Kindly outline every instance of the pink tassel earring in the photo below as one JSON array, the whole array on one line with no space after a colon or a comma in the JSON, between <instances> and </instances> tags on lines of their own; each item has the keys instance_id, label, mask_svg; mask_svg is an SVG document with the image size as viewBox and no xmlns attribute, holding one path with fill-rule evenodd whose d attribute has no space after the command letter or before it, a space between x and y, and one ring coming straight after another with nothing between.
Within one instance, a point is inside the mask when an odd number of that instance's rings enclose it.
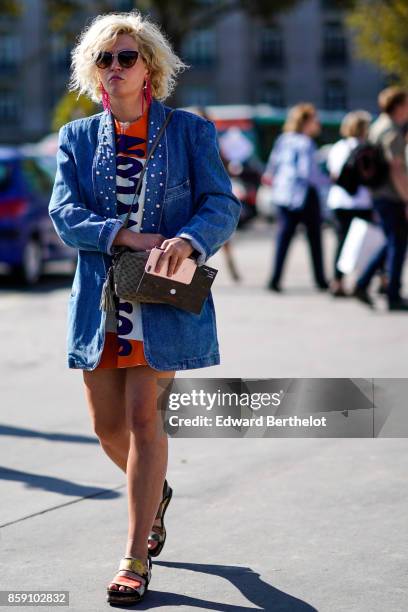
<instances>
[{"instance_id":1,"label":"pink tassel earring","mask_svg":"<svg viewBox=\"0 0 408 612\"><path fill-rule=\"evenodd\" d=\"M143 89L142 98L142 116L144 112L144 101L145 99L148 108L152 100L151 85L150 79L148 77L145 81Z\"/></svg>"},{"instance_id":2,"label":"pink tassel earring","mask_svg":"<svg viewBox=\"0 0 408 612\"><path fill-rule=\"evenodd\" d=\"M149 106L152 100L151 82L149 78L146 81L146 89L145 91L147 106Z\"/></svg>"},{"instance_id":3,"label":"pink tassel earring","mask_svg":"<svg viewBox=\"0 0 408 612\"><path fill-rule=\"evenodd\" d=\"M101 81L100 86L100 90L102 94L102 102L104 110L106 110L110 111L111 108L109 95L107 91L105 89Z\"/></svg>"}]
</instances>

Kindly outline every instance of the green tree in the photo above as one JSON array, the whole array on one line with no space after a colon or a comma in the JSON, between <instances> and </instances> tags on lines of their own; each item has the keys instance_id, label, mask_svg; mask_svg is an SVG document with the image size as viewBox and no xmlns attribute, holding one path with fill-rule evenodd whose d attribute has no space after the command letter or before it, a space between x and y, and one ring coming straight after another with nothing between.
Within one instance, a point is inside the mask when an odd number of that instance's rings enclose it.
<instances>
[{"instance_id":1,"label":"green tree","mask_svg":"<svg viewBox=\"0 0 408 612\"><path fill-rule=\"evenodd\" d=\"M393 81L408 85L408 0L364 0L357 3L347 18L347 23L355 33L355 37L357 52L361 57L370 61L378 66L391 76Z\"/></svg>"},{"instance_id":2,"label":"green tree","mask_svg":"<svg viewBox=\"0 0 408 612\"><path fill-rule=\"evenodd\" d=\"M71 120L88 116L99 111L98 110L97 105L86 96L81 96L78 98L76 93L72 92L67 92L59 100L54 110L52 122L52 127L53 131L57 131L60 127Z\"/></svg>"},{"instance_id":3,"label":"green tree","mask_svg":"<svg viewBox=\"0 0 408 612\"><path fill-rule=\"evenodd\" d=\"M3 15L19 16L21 13L23 8L20 0L0 0L0 14Z\"/></svg>"}]
</instances>

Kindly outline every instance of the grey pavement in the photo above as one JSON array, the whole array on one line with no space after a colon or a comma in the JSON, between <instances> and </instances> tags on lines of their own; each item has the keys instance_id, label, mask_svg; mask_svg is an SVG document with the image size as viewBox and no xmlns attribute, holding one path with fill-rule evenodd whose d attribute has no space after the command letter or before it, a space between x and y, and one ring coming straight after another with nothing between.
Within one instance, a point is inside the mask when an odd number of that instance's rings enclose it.
<instances>
[{"instance_id":1,"label":"grey pavement","mask_svg":"<svg viewBox=\"0 0 408 612\"><path fill-rule=\"evenodd\" d=\"M168 538L162 554L154 563L150 593L136 609L239 611L243 610L345 612L405 612L407 605L408 494L407 490L408 446L407 439L250 439L171 439L168 478L176 493L166 515ZM0 392L1 473L0 538L1 589L69 590L71 610L97 611L111 609L105 601L105 589L116 570L126 542L126 490L124 474L106 458L91 428L84 398L81 372L65 367L65 320L69 283L61 276L47 277L36 292L22 292L3 282L0 297L1 369ZM222 252L208 262L220 269L214 289L222 362L220 366L177 373L181 377L407 377L407 315L385 312L380 297L378 311L372 312L352 300L335 300L313 289L306 246L300 235L290 254L285 281L286 294L274 295L263 289L268 277L271 254L271 227L262 224L234 238L232 246L243 280L238 285L229 279ZM325 243L330 254L334 245L330 232L325 232Z\"/></svg>"}]
</instances>

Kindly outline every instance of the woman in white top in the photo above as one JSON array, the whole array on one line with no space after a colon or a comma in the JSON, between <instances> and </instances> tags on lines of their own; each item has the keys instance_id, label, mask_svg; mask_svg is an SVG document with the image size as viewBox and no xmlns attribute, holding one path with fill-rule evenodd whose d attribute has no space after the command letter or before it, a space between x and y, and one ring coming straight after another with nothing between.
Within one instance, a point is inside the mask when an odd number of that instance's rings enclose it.
<instances>
[{"instance_id":1,"label":"woman in white top","mask_svg":"<svg viewBox=\"0 0 408 612\"><path fill-rule=\"evenodd\" d=\"M342 280L343 275L337 267L337 262L345 239L352 220L357 217L368 220L372 220L372 201L370 193L366 187L360 186L356 194L352 197L345 189L334 183L329 190L327 205L333 212L338 242L334 264L334 278L330 286L332 296L345 296ZM330 151L327 162L328 169L333 180L337 179L344 165L354 148L367 139L369 126L372 118L367 111L354 111L345 115L340 128L341 140L334 144Z\"/></svg>"}]
</instances>

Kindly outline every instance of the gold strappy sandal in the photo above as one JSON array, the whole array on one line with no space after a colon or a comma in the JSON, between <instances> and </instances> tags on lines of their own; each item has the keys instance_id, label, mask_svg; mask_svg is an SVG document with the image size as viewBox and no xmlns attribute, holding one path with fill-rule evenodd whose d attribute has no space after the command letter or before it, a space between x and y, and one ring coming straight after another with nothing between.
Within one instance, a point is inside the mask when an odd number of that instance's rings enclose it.
<instances>
[{"instance_id":1,"label":"gold strappy sandal","mask_svg":"<svg viewBox=\"0 0 408 612\"><path fill-rule=\"evenodd\" d=\"M156 558L161 552L164 546L166 538L166 531L164 523L164 516L168 506L172 497L173 491L165 479L163 487L163 494L156 517L155 518L161 520L161 526L154 526L154 529L160 530L161 532L151 531L148 538L148 542L157 542L157 545L153 548L149 548L149 555Z\"/></svg>"},{"instance_id":2,"label":"gold strappy sandal","mask_svg":"<svg viewBox=\"0 0 408 612\"><path fill-rule=\"evenodd\" d=\"M106 600L111 604L130 605L141 601L147 592L149 583L151 579L151 574L152 562L149 554L146 561L138 558L126 557L121 559L118 572L110 583L114 583L119 586L131 587L132 591L122 591L107 588L107 596ZM134 573L134 578L120 573L123 570ZM138 585L134 586L137 581ZM144 584L141 579L144 579Z\"/></svg>"}]
</instances>

